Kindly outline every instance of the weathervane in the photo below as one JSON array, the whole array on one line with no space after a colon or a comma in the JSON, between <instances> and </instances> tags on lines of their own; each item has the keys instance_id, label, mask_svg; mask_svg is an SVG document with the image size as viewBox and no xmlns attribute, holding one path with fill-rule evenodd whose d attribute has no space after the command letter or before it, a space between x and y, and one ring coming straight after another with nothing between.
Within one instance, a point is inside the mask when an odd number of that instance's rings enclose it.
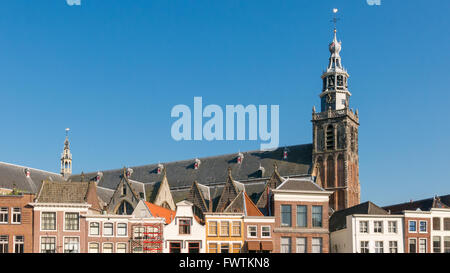
<instances>
[{"instance_id":1,"label":"weathervane","mask_svg":"<svg viewBox=\"0 0 450 273\"><path fill-rule=\"evenodd\" d=\"M70 129L71 128L67 128L65 129L66 135L66 137L68 137L68 133Z\"/></svg>"},{"instance_id":2,"label":"weathervane","mask_svg":"<svg viewBox=\"0 0 450 273\"><path fill-rule=\"evenodd\" d=\"M334 16L332 20L329 22L333 22L334 24L334 28L336 31L336 25L338 20L339 22L340 18L337 18L337 15L338 9L336 8L333 9Z\"/></svg>"}]
</instances>

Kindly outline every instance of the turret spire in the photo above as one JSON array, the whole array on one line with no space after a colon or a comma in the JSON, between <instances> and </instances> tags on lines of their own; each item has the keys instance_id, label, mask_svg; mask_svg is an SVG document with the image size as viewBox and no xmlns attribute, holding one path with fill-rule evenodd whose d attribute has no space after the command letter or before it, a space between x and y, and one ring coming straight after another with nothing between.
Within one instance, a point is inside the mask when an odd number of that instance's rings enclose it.
<instances>
[{"instance_id":1,"label":"turret spire","mask_svg":"<svg viewBox=\"0 0 450 273\"><path fill-rule=\"evenodd\" d=\"M66 128L66 137L64 143L64 147L63 151L61 155L61 175L63 175L65 179L68 179L72 173L72 156L70 150L70 145L68 137L69 128Z\"/></svg>"}]
</instances>

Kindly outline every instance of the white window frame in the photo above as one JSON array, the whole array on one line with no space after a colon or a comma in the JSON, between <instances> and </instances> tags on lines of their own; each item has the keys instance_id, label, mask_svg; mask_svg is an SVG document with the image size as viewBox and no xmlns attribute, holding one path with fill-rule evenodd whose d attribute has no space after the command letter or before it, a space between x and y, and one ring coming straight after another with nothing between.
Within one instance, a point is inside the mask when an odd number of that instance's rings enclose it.
<instances>
[{"instance_id":1,"label":"white window frame","mask_svg":"<svg viewBox=\"0 0 450 273\"><path fill-rule=\"evenodd\" d=\"M116 253L127 253L127 243L123 242L117 242L116 245ZM119 248L119 245L125 245L125 252L118 252Z\"/></svg>"},{"instance_id":2,"label":"white window frame","mask_svg":"<svg viewBox=\"0 0 450 273\"><path fill-rule=\"evenodd\" d=\"M261 238L271 238L271 233L272 235L271 230L271 226L267 226L269 225L265 226L261 226ZM263 228L268 228L269 235L268 236L264 236L264 233Z\"/></svg>"},{"instance_id":3,"label":"white window frame","mask_svg":"<svg viewBox=\"0 0 450 273\"><path fill-rule=\"evenodd\" d=\"M101 243L95 242L89 242L88 245L88 253L101 253L100 244ZM97 252L91 252L91 248L90 246L92 245L96 245L97 247Z\"/></svg>"},{"instance_id":4,"label":"white window frame","mask_svg":"<svg viewBox=\"0 0 450 273\"><path fill-rule=\"evenodd\" d=\"M114 250L114 243L112 242L106 242L102 243L102 251L99 253L115 253ZM108 244L112 246L111 252L104 252L104 248L105 250L104 246L107 245L108 245Z\"/></svg>"},{"instance_id":5,"label":"white window frame","mask_svg":"<svg viewBox=\"0 0 450 273\"><path fill-rule=\"evenodd\" d=\"M119 237L128 237L128 227L127 223L125 223L119 222L121 223L116 223L116 236ZM119 234L119 225L125 225L125 234Z\"/></svg>"},{"instance_id":6,"label":"white window frame","mask_svg":"<svg viewBox=\"0 0 450 273\"><path fill-rule=\"evenodd\" d=\"M408 232L411 233L417 233L418 229L417 225L417 221L415 220L408 220ZM410 230L410 224L411 222L415 222L415 230L413 231Z\"/></svg>"},{"instance_id":7,"label":"white window frame","mask_svg":"<svg viewBox=\"0 0 450 273\"><path fill-rule=\"evenodd\" d=\"M58 253L57 248L58 241L57 240L57 236L52 236L42 235L44 236L40 236L39 241L39 253L42 253L42 240L43 238L47 238L50 237L55 238L55 252L53 253Z\"/></svg>"},{"instance_id":8,"label":"white window frame","mask_svg":"<svg viewBox=\"0 0 450 273\"><path fill-rule=\"evenodd\" d=\"M220 233L219 229L220 229L219 225L219 221L208 221L208 236L215 236L213 237L219 236L219 231ZM211 233L211 229L210 226L211 228L210 224L213 223L217 224L216 225L216 233L212 234L214 233Z\"/></svg>"},{"instance_id":9,"label":"white window frame","mask_svg":"<svg viewBox=\"0 0 450 273\"><path fill-rule=\"evenodd\" d=\"M296 253L307 253L308 248L307 245L307 238L305 237L297 237L296 240ZM303 241L304 250L303 252L299 252L298 249L299 249L299 245L302 245L298 243L302 241Z\"/></svg>"},{"instance_id":10,"label":"white window frame","mask_svg":"<svg viewBox=\"0 0 450 273\"><path fill-rule=\"evenodd\" d=\"M220 237L230 237L230 221L220 221L220 229L219 234L220 232ZM227 223L228 234L226 234L222 233L222 223Z\"/></svg>"},{"instance_id":11,"label":"white window frame","mask_svg":"<svg viewBox=\"0 0 450 273\"><path fill-rule=\"evenodd\" d=\"M102 233L103 237L114 237L114 223L112 222L104 222L102 226ZM112 235L106 235L105 230L105 225L107 224L111 224L112 225L111 232L112 230Z\"/></svg>"},{"instance_id":12,"label":"white window frame","mask_svg":"<svg viewBox=\"0 0 450 273\"><path fill-rule=\"evenodd\" d=\"M388 232L391 233L397 234L398 232L398 226L397 221L388 221ZM393 231L394 230L396 231Z\"/></svg>"},{"instance_id":13,"label":"white window frame","mask_svg":"<svg viewBox=\"0 0 450 273\"><path fill-rule=\"evenodd\" d=\"M76 253L81 253L80 248L81 243L80 240L80 236L63 236L63 253L72 253L70 252L66 252L66 238L77 238L78 240L78 252L73 252Z\"/></svg>"},{"instance_id":14,"label":"white window frame","mask_svg":"<svg viewBox=\"0 0 450 273\"><path fill-rule=\"evenodd\" d=\"M360 241L359 250L360 253L370 253L370 242L368 241ZM366 249L367 249L367 252L364 252L361 250ZM364 242L364 247L363 245Z\"/></svg>"},{"instance_id":15,"label":"white window frame","mask_svg":"<svg viewBox=\"0 0 450 273\"><path fill-rule=\"evenodd\" d=\"M311 240L311 253L322 253L323 251L323 238L321 237L313 237ZM320 242L319 246L320 248L319 252L314 252L314 247L318 245L314 245L314 241L316 240Z\"/></svg>"},{"instance_id":16,"label":"white window frame","mask_svg":"<svg viewBox=\"0 0 450 273\"><path fill-rule=\"evenodd\" d=\"M89 233L88 233L90 237L100 237L101 231L101 226L100 222L95 221L91 221L90 223L89 221ZM91 231L91 224L96 224L98 225L97 229L98 227L98 234L92 234Z\"/></svg>"},{"instance_id":17,"label":"white window frame","mask_svg":"<svg viewBox=\"0 0 450 273\"><path fill-rule=\"evenodd\" d=\"M418 253L425 253L429 252L427 250L427 239L425 238L418 238ZM425 242L425 247L423 252L421 248L422 244L420 243Z\"/></svg>"},{"instance_id":18,"label":"white window frame","mask_svg":"<svg viewBox=\"0 0 450 273\"><path fill-rule=\"evenodd\" d=\"M55 211L41 211L40 214L40 231L58 231L58 213ZM44 213L53 213L55 216L55 221L54 219L55 225L55 229L43 229L43 217Z\"/></svg>"},{"instance_id":19,"label":"white window frame","mask_svg":"<svg viewBox=\"0 0 450 273\"><path fill-rule=\"evenodd\" d=\"M389 241L389 253L398 253L398 241ZM395 246L392 246L393 243L395 243ZM395 252L392 252L393 249L395 249Z\"/></svg>"},{"instance_id":20,"label":"white window frame","mask_svg":"<svg viewBox=\"0 0 450 273\"><path fill-rule=\"evenodd\" d=\"M419 223L418 229L419 233L427 233L428 231L428 225L427 221L423 220L420 220ZM425 231L422 231L421 228L421 224L424 223L425 223Z\"/></svg>"},{"instance_id":21,"label":"white window frame","mask_svg":"<svg viewBox=\"0 0 450 273\"><path fill-rule=\"evenodd\" d=\"M8 224L9 222L9 211L8 207L0 207L0 215L6 215L6 223L5 221L1 221L0 224Z\"/></svg>"},{"instance_id":22,"label":"white window frame","mask_svg":"<svg viewBox=\"0 0 450 273\"><path fill-rule=\"evenodd\" d=\"M22 220L22 209L19 207L12 207L11 210L11 224L21 224ZM15 221L14 220L14 219L16 215L19 215L20 219L20 221L19 222ZM16 212L13 210L18 209L19 211L20 212Z\"/></svg>"},{"instance_id":23,"label":"white window frame","mask_svg":"<svg viewBox=\"0 0 450 273\"><path fill-rule=\"evenodd\" d=\"M365 234L369 233L369 221L365 221L365 220L363 221L359 221L359 232ZM364 227L363 225L364 222L367 225ZM364 228L365 228L366 229L362 229Z\"/></svg>"},{"instance_id":24,"label":"white window frame","mask_svg":"<svg viewBox=\"0 0 450 273\"><path fill-rule=\"evenodd\" d=\"M80 213L78 212L64 212L63 221L63 231L66 232L79 232L80 230ZM66 229L66 215L69 214L78 214L78 229L74 230L68 229Z\"/></svg>"},{"instance_id":25,"label":"white window frame","mask_svg":"<svg viewBox=\"0 0 450 273\"><path fill-rule=\"evenodd\" d=\"M384 251L384 242L382 241L375 241L375 253L386 253ZM381 247L380 245L381 243ZM380 251L381 249L381 252Z\"/></svg>"},{"instance_id":26,"label":"white window frame","mask_svg":"<svg viewBox=\"0 0 450 273\"><path fill-rule=\"evenodd\" d=\"M25 240L25 236L23 235L14 235L13 240L14 240L13 243L13 252L15 253L19 253L17 252L16 251L16 245L22 245L23 250L24 251L20 253L24 253L25 251L25 244L24 246ZM22 237L22 241L17 241L17 237Z\"/></svg>"},{"instance_id":27,"label":"white window frame","mask_svg":"<svg viewBox=\"0 0 450 273\"><path fill-rule=\"evenodd\" d=\"M258 236L257 237L258 233L258 229L256 225L249 225L247 228L247 237L250 238L257 238ZM251 228L254 228L254 232L256 233L253 237L251 234Z\"/></svg>"},{"instance_id":28,"label":"white window frame","mask_svg":"<svg viewBox=\"0 0 450 273\"><path fill-rule=\"evenodd\" d=\"M378 234L382 234L383 232L384 227L383 222L384 221L380 221L376 220L378 221L374 221L373 225L374 229L373 232ZM377 228L377 223L379 223L382 225ZM380 231L378 231L378 228L380 228Z\"/></svg>"}]
</instances>

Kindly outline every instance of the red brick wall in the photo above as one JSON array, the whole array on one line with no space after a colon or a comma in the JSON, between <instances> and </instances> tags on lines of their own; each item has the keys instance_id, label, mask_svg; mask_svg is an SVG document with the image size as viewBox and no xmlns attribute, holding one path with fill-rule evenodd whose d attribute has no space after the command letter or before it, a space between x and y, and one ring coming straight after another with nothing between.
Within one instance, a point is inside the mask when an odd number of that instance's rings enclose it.
<instances>
[{"instance_id":1,"label":"red brick wall","mask_svg":"<svg viewBox=\"0 0 450 273\"><path fill-rule=\"evenodd\" d=\"M87 232L86 219L82 216L85 212L81 213L80 211L76 211L80 214L79 231L64 231L64 219L65 211L56 211L56 231L41 231L41 212L53 212L56 208L49 208L47 211L44 207L42 210L34 210L34 217L33 230L34 228L33 250L36 254L40 252L40 247L41 237L56 237L56 253L64 253L64 237L79 237L80 246L80 253L84 253L87 252L86 245L86 236ZM76 212L72 210L71 210L66 212Z\"/></svg>"},{"instance_id":2,"label":"red brick wall","mask_svg":"<svg viewBox=\"0 0 450 273\"><path fill-rule=\"evenodd\" d=\"M24 253L33 253L33 238L32 233L33 222L32 224L33 216L33 212L32 208L26 204L33 202L34 195L30 194L25 194L20 196L11 196L13 195L0 196L0 207L8 207L8 224L0 224L0 235L8 235L8 252L13 254L14 250L14 236L24 236ZM21 208L21 224L12 224L12 208Z\"/></svg>"},{"instance_id":3,"label":"red brick wall","mask_svg":"<svg viewBox=\"0 0 450 273\"><path fill-rule=\"evenodd\" d=\"M310 253L312 249L312 238L322 238L322 253L329 253L329 224L328 213L329 207L328 202L315 202L293 201L275 201L275 206L274 211L275 219L274 244L274 253L279 253L281 250L281 237L291 237L291 250L294 254L296 251L296 238L301 237L306 238L307 252ZM307 227L296 227L297 221L297 205L307 205ZM281 205L291 205L291 227L281 227ZM322 228L312 228L312 206L322 206Z\"/></svg>"},{"instance_id":4,"label":"red brick wall","mask_svg":"<svg viewBox=\"0 0 450 273\"><path fill-rule=\"evenodd\" d=\"M430 238L431 238L430 234L431 226L431 219L429 218L404 217L405 225L404 223L405 229L405 241L404 239L405 244L404 249L405 249L405 253L410 253L409 246L409 239L411 238L415 238L416 240L416 253L419 253L419 239L422 238L426 238L427 240L427 244L426 248L428 253L432 252L431 251L431 242ZM427 223L427 231L428 232L424 233L419 232L420 226L420 221L426 221ZM409 229L409 221L416 221L416 232L410 232Z\"/></svg>"}]
</instances>

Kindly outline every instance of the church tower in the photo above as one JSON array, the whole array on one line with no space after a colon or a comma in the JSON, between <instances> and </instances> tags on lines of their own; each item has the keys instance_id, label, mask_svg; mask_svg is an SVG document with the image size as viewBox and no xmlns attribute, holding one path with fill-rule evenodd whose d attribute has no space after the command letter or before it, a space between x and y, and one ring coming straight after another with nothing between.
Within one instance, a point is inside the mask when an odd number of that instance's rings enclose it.
<instances>
[{"instance_id":1,"label":"church tower","mask_svg":"<svg viewBox=\"0 0 450 273\"><path fill-rule=\"evenodd\" d=\"M335 27L333 40L329 46L330 56L327 68L322 75L323 85L322 91L320 95L321 103L321 111L317 113L314 106L312 115L313 131L313 163L317 183L325 189L334 192L330 197L330 207L335 211L347 208L356 205L360 203L359 164L358 153L358 131L359 123L358 110L355 112L349 108L351 94L348 89L348 81L349 75L342 65L340 54L342 47L342 43L337 41L337 32Z\"/></svg>"},{"instance_id":2,"label":"church tower","mask_svg":"<svg viewBox=\"0 0 450 273\"><path fill-rule=\"evenodd\" d=\"M67 128L66 131L66 136L64 144L64 149L62 154L61 155L61 175L63 175L65 179L67 179L71 176L72 172L72 154L71 154L69 145L68 134L69 128Z\"/></svg>"}]
</instances>

